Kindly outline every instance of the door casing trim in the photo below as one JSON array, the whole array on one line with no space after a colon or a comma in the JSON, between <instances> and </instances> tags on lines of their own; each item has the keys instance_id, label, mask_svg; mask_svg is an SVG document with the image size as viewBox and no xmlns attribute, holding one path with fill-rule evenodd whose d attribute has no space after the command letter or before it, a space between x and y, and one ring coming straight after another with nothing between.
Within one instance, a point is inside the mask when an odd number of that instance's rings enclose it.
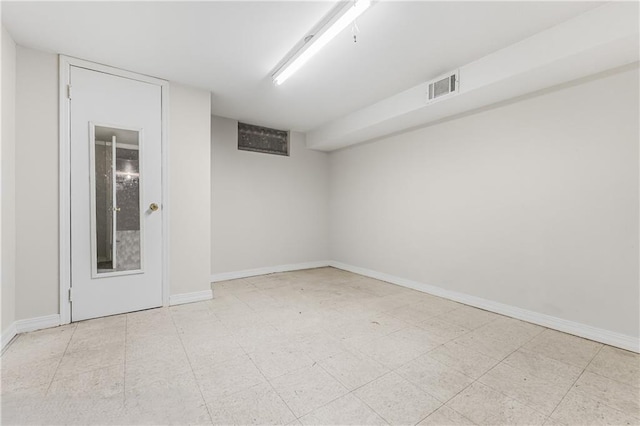
<instances>
[{"instance_id":1,"label":"door casing trim","mask_svg":"<svg viewBox=\"0 0 640 426\"><path fill-rule=\"evenodd\" d=\"M161 109L162 201L162 296L163 306L169 306L169 219L170 215L169 186L169 81L120 69L64 55L59 55L59 286L60 290L59 295L60 324L67 324L71 322L70 296L71 282L71 201L70 175L71 171L70 145L70 100L68 96L68 86L70 82L70 71L73 66L153 84L161 86Z\"/></svg>"}]
</instances>

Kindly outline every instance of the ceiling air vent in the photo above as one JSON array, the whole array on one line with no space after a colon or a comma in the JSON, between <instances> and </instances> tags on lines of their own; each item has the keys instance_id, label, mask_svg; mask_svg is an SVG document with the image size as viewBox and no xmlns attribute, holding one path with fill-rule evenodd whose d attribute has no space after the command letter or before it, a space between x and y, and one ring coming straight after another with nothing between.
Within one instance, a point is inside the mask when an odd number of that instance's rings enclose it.
<instances>
[{"instance_id":1,"label":"ceiling air vent","mask_svg":"<svg viewBox=\"0 0 640 426\"><path fill-rule=\"evenodd\" d=\"M427 103L429 103L451 95L457 93L459 88L459 75L458 70L451 72L437 78L428 83Z\"/></svg>"},{"instance_id":2,"label":"ceiling air vent","mask_svg":"<svg viewBox=\"0 0 640 426\"><path fill-rule=\"evenodd\" d=\"M289 132L287 131L258 126L239 122L238 125L238 149L241 150L258 152L278 155L289 156Z\"/></svg>"}]
</instances>

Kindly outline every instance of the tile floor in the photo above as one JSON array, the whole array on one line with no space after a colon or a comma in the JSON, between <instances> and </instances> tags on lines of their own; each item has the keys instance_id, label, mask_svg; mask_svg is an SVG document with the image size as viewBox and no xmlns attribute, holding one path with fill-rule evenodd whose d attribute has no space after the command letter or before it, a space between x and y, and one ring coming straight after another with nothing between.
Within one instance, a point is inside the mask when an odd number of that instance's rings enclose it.
<instances>
[{"instance_id":1,"label":"tile floor","mask_svg":"<svg viewBox=\"0 0 640 426\"><path fill-rule=\"evenodd\" d=\"M640 357L632 353L329 267L217 283L213 301L158 309L93 320L19 336L2 355L2 424L374 424L423 425L518 424L535 425L640 424Z\"/></svg>"}]
</instances>

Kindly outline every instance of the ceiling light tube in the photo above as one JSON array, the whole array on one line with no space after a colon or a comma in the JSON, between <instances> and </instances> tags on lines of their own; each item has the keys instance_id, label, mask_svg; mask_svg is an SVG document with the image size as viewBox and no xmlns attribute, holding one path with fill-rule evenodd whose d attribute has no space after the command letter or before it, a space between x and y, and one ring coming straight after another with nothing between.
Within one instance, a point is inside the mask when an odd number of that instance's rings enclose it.
<instances>
[{"instance_id":1,"label":"ceiling light tube","mask_svg":"<svg viewBox=\"0 0 640 426\"><path fill-rule=\"evenodd\" d=\"M280 85L298 70L313 56L319 51L359 16L371 6L371 0L358 0L348 7L341 10L327 25L315 32L312 38L306 43L273 74L273 80L276 85Z\"/></svg>"}]
</instances>

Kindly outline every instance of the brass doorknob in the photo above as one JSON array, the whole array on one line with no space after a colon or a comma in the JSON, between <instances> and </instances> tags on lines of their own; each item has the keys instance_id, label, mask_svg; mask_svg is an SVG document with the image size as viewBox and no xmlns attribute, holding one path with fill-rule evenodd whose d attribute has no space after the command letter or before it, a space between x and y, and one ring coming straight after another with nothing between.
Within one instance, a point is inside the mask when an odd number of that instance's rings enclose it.
<instances>
[{"instance_id":1,"label":"brass doorknob","mask_svg":"<svg viewBox=\"0 0 640 426\"><path fill-rule=\"evenodd\" d=\"M154 203L152 203L149 205L149 209L154 212L158 210L159 208L158 204Z\"/></svg>"}]
</instances>

